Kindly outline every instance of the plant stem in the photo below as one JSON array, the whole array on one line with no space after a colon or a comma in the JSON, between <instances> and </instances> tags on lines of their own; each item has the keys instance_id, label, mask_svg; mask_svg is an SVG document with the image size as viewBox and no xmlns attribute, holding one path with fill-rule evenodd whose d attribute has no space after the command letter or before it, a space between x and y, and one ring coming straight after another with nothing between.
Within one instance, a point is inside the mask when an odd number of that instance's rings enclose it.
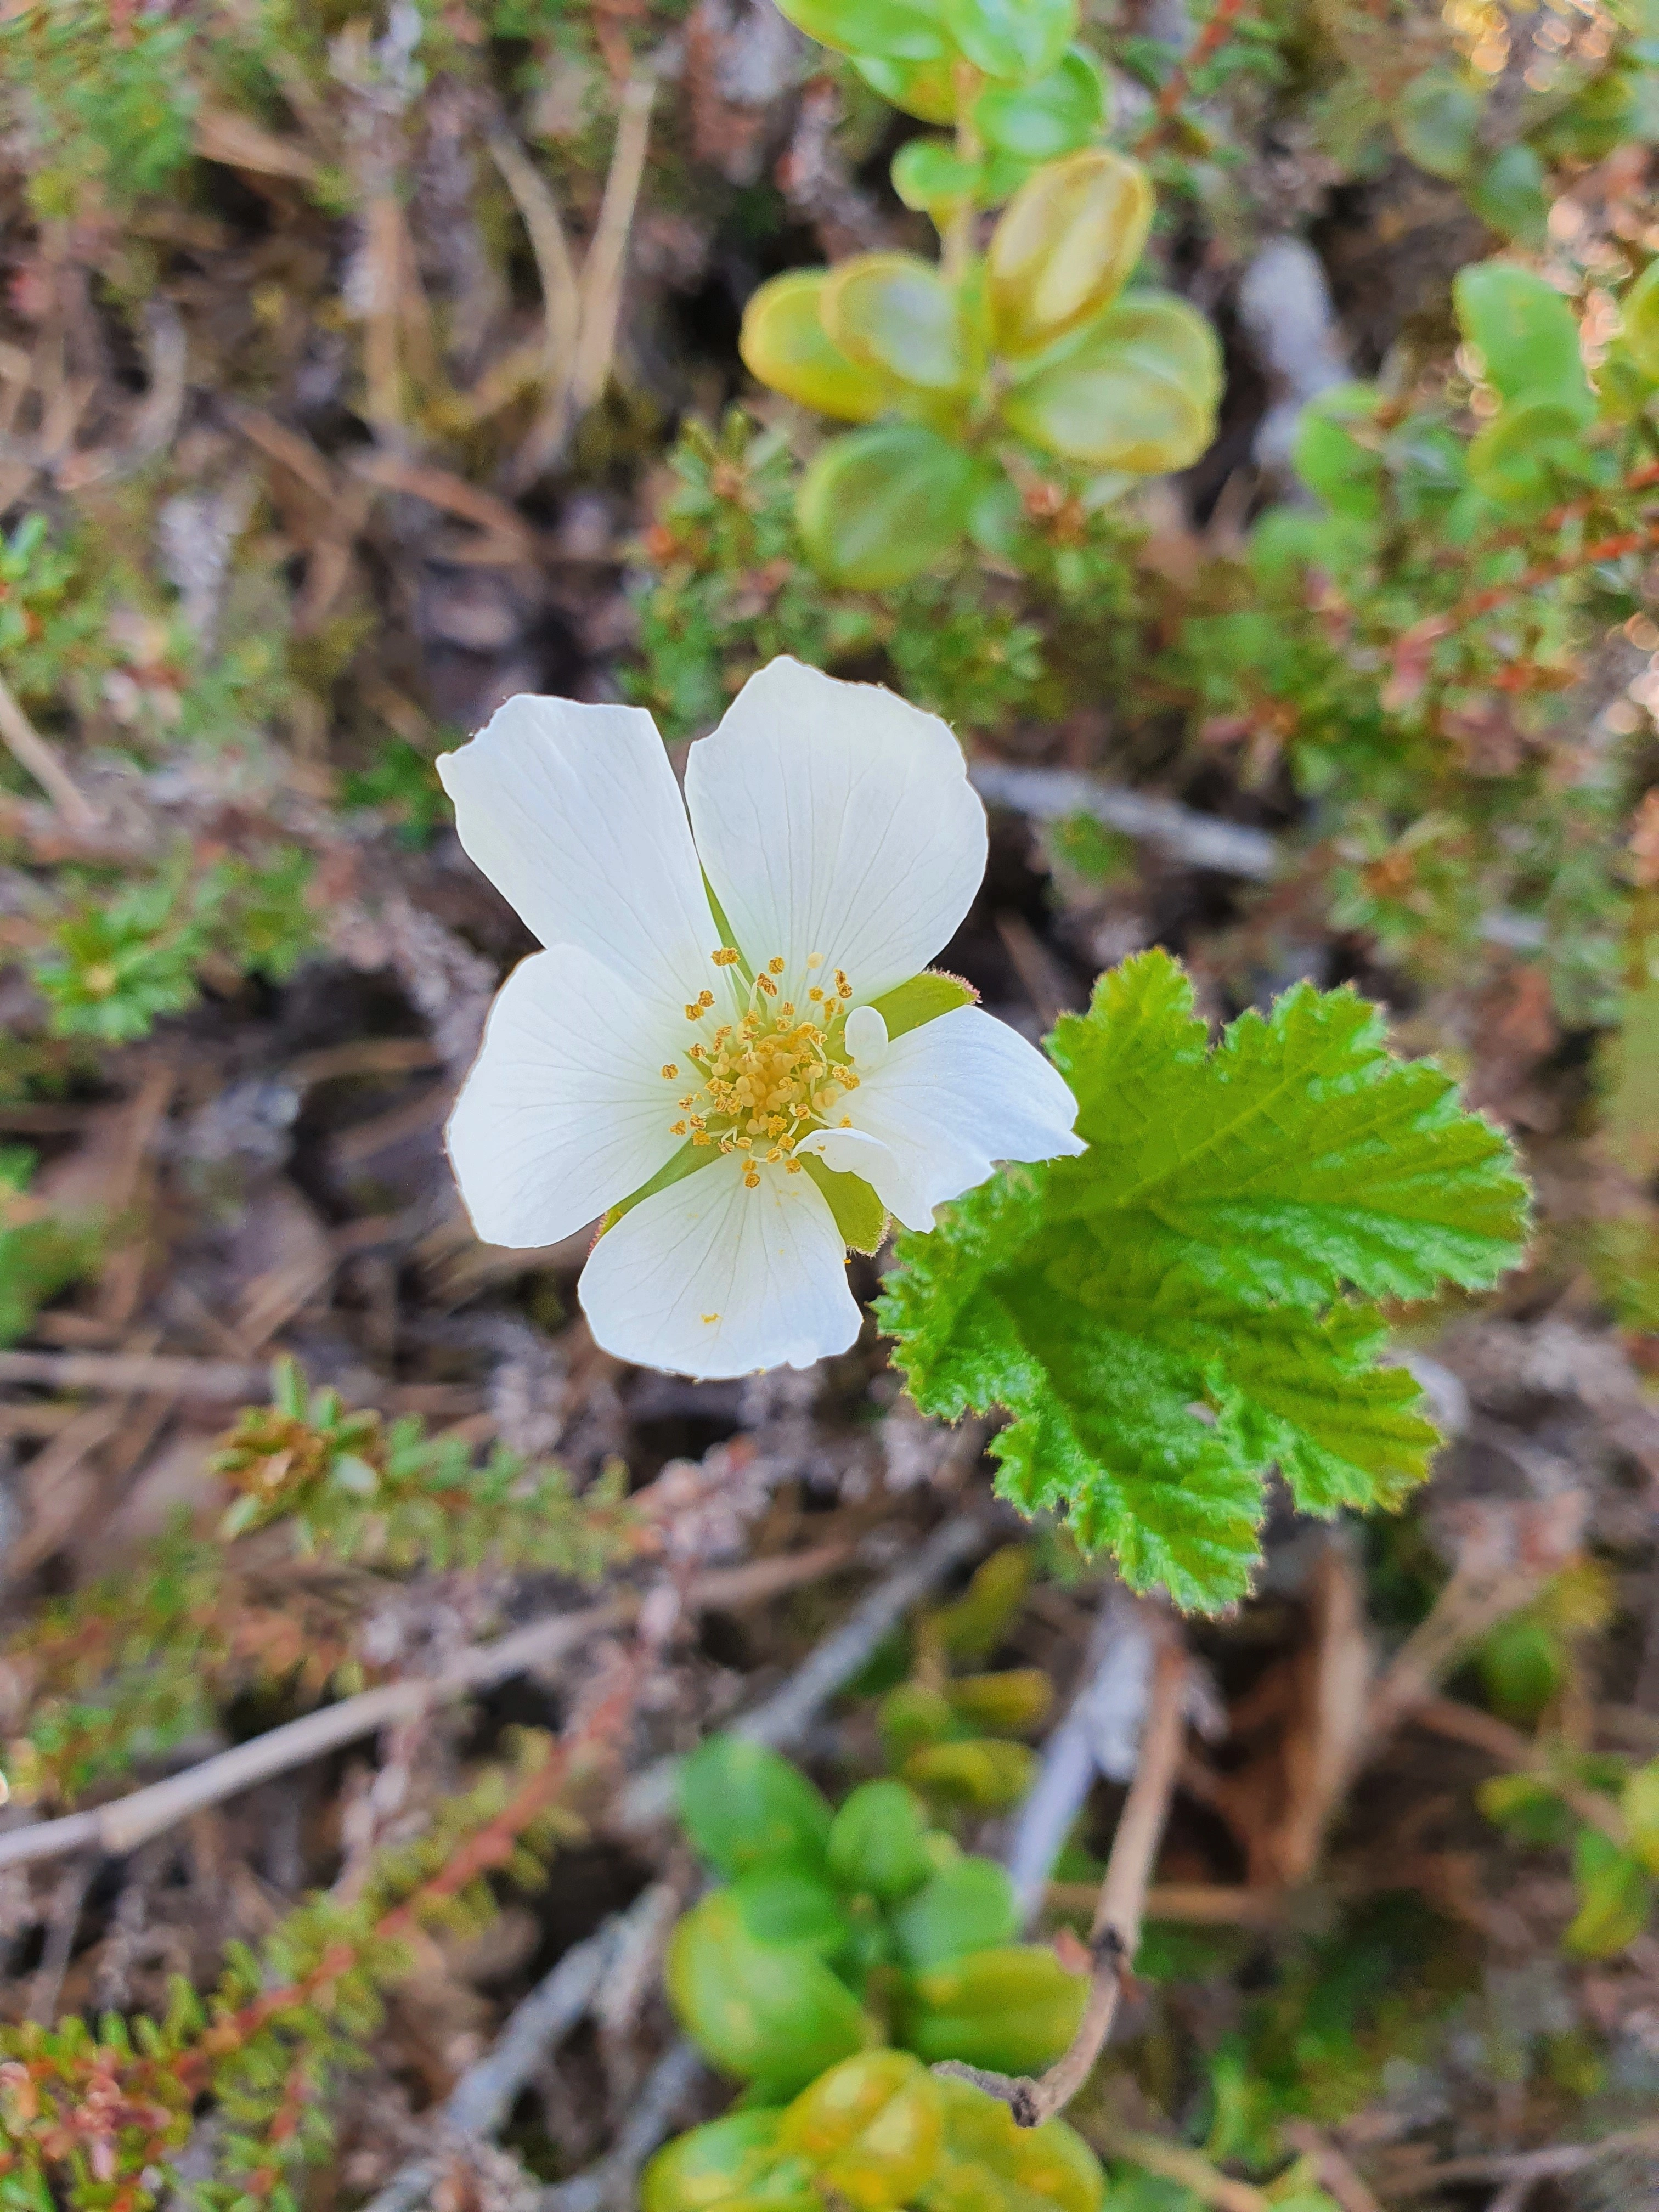
<instances>
[{"instance_id":1,"label":"plant stem","mask_svg":"<svg viewBox=\"0 0 1659 2212\"><path fill-rule=\"evenodd\" d=\"M1243 8L1243 0L1218 0L1213 15L1162 89L1149 123L1133 145L1133 153L1143 155L1160 140L1189 91L1192 76L1232 36Z\"/></svg>"},{"instance_id":2,"label":"plant stem","mask_svg":"<svg viewBox=\"0 0 1659 2212\"><path fill-rule=\"evenodd\" d=\"M1095 1965L1083 2019L1068 2050L1039 2078L1011 2076L951 2061L941 2063L934 2070L969 2081L1007 2105L1018 2125L1036 2127L1061 2111L1085 2085L1109 2035L1129 1966L1138 1946L1151 1874L1170 1805L1183 1747L1187 1669L1184 1652L1172 1635L1158 1655L1136 1771L1123 1808L1099 1892L1090 1939Z\"/></svg>"}]
</instances>

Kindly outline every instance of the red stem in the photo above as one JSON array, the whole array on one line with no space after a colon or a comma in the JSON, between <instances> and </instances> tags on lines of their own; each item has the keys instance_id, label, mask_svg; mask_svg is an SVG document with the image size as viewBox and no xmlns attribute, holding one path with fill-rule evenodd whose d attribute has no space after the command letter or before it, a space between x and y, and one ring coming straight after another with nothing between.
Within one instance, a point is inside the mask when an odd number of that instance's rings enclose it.
<instances>
[{"instance_id":1,"label":"red stem","mask_svg":"<svg viewBox=\"0 0 1659 2212\"><path fill-rule=\"evenodd\" d=\"M1151 120L1133 147L1137 155L1148 150L1159 140L1187 95L1193 76L1232 36L1244 6L1244 0L1218 0L1213 14L1160 92Z\"/></svg>"}]
</instances>

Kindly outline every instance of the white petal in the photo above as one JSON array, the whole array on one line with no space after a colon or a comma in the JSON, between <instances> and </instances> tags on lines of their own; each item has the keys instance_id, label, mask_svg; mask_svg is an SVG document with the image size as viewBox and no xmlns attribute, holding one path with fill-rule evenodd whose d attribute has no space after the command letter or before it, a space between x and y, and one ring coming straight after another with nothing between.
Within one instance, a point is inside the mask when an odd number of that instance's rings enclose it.
<instances>
[{"instance_id":1,"label":"white petal","mask_svg":"<svg viewBox=\"0 0 1659 2212\"><path fill-rule=\"evenodd\" d=\"M801 1139L796 1148L797 1156L817 1156L832 1171L854 1174L878 1188L878 1170L890 1178L899 1172L889 1147L876 1138L854 1128L829 1127L816 1131Z\"/></svg>"},{"instance_id":2,"label":"white petal","mask_svg":"<svg viewBox=\"0 0 1659 2212\"><path fill-rule=\"evenodd\" d=\"M1043 1055L1011 1029L976 1008L960 1006L892 1041L884 1063L843 1101L840 1109L856 1129L879 1139L893 1165L872 1153L869 1168L860 1169L892 1213L910 1229L932 1229L933 1208L985 1180L999 1160L1038 1160L1087 1149L1073 1131L1077 1104L1062 1078Z\"/></svg>"},{"instance_id":3,"label":"white petal","mask_svg":"<svg viewBox=\"0 0 1659 2212\"><path fill-rule=\"evenodd\" d=\"M882 1064L889 1047L889 1036L884 1018L872 1006L856 1006L848 1015L843 1032L848 1052L861 1073L871 1072Z\"/></svg>"},{"instance_id":4,"label":"white petal","mask_svg":"<svg viewBox=\"0 0 1659 2212\"><path fill-rule=\"evenodd\" d=\"M879 687L842 682L783 657L750 678L715 732L690 748L686 794L702 863L740 947L756 966L777 954L787 961L782 995L799 1000L806 983L808 955L823 956L818 980L843 968L860 1000L871 999L920 972L957 931L985 871L987 837L983 806L967 782L962 751L945 724Z\"/></svg>"},{"instance_id":5,"label":"white petal","mask_svg":"<svg viewBox=\"0 0 1659 2212\"><path fill-rule=\"evenodd\" d=\"M521 696L507 702L477 738L438 760L439 775L454 806L461 845L544 945L574 944L622 975L644 998L684 1003L717 978L708 957L719 943L674 773L650 716L641 709Z\"/></svg>"},{"instance_id":6,"label":"white petal","mask_svg":"<svg viewBox=\"0 0 1659 2212\"><path fill-rule=\"evenodd\" d=\"M784 1364L801 1368L848 1347L857 1337L861 1316L846 1282L844 1248L826 1202L808 1176L763 1167L760 1188L744 1188L743 1160L726 1157L638 1204L598 1242L580 1284L580 1297L597 1343L618 1358L706 1378L731 1376Z\"/></svg>"},{"instance_id":7,"label":"white petal","mask_svg":"<svg viewBox=\"0 0 1659 2212\"><path fill-rule=\"evenodd\" d=\"M572 1233L648 1180L685 1141L670 1132L684 1080L665 1080L667 1017L647 1007L610 972L578 947L565 945L525 959L508 979L493 1005L477 1059L464 1084L446 1130L447 1146L464 1200L478 1236L488 1242L514 1248L545 1245Z\"/></svg>"}]
</instances>

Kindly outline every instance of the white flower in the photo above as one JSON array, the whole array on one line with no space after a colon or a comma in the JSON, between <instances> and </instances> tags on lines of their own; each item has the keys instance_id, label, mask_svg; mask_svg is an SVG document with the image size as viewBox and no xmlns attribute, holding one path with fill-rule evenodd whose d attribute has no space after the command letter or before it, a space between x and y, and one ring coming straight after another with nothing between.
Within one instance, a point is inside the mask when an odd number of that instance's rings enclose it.
<instances>
[{"instance_id":1,"label":"white flower","mask_svg":"<svg viewBox=\"0 0 1659 2212\"><path fill-rule=\"evenodd\" d=\"M750 678L715 732L690 747L684 803L652 718L641 709L520 696L507 703L477 738L438 763L464 848L547 949L524 960L501 989L446 1133L461 1194L480 1237L508 1247L551 1244L658 1181L599 1237L580 1282L580 1298L598 1343L625 1360L710 1377L810 1363L852 1344L861 1318L846 1281L846 1243L824 1194L856 1175L907 1227L931 1229L934 1207L986 1178L995 1162L1079 1152L1073 1098L1055 1069L1017 1033L965 1003L891 1037L876 1002L925 969L964 918L986 865L986 819L947 726L878 687L844 683L782 658Z\"/></svg>"}]
</instances>

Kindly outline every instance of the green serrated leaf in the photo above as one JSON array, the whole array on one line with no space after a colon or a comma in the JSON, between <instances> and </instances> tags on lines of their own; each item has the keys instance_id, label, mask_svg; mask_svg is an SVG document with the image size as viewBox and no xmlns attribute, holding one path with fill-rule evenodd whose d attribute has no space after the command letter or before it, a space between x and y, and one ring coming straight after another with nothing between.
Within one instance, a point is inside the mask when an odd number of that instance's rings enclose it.
<instances>
[{"instance_id":1,"label":"green serrated leaf","mask_svg":"<svg viewBox=\"0 0 1659 2212\"><path fill-rule=\"evenodd\" d=\"M1185 974L1166 954L1147 953L1102 979L1088 1015L1062 1020L1050 1046L1078 1100L1085 1157L1010 1170L958 1201L933 1235L903 1237L880 1310L921 1409L945 1419L1002 1405L1015 1417L994 1441L1000 1492L1028 1513L1063 1510L1086 1549L1110 1548L1133 1587L1164 1584L1183 1607L1213 1607L1249 1587L1266 1473L1276 1464L1305 1510L1395 1504L1424 1475L1437 1438L1407 1372L1384 1364L1388 1331L1370 1299L1428 1297L1445 1280L1472 1288L1489 1283L1521 1255L1528 1198L1502 1133L1459 1106L1451 1080L1431 1063L1394 1060L1378 1011L1349 991L1293 990L1266 1016L1246 1014L1212 1051Z\"/></svg>"}]
</instances>

